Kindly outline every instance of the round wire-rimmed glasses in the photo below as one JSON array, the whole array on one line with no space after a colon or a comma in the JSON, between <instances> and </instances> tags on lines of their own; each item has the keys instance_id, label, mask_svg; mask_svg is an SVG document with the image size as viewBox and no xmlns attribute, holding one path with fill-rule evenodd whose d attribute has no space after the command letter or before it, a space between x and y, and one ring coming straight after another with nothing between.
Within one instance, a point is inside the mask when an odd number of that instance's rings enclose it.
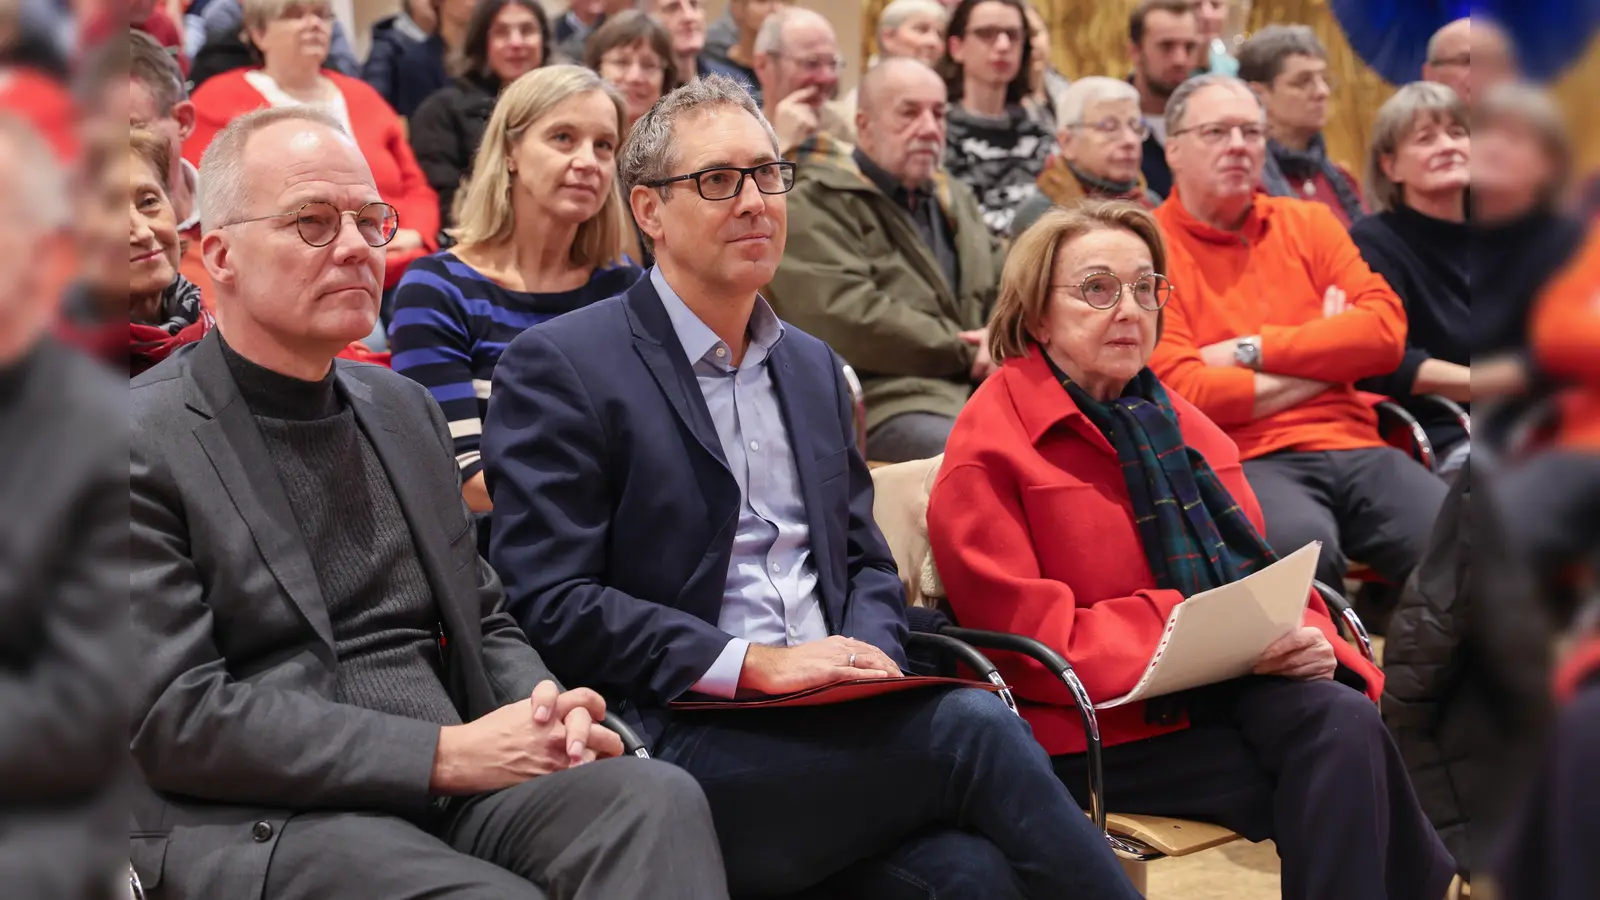
<instances>
[{"instance_id":1,"label":"round wire-rimmed glasses","mask_svg":"<svg viewBox=\"0 0 1600 900\"><path fill-rule=\"evenodd\" d=\"M1056 285L1054 289L1075 290L1082 300L1094 309L1109 310L1119 304L1124 289L1132 291L1136 302L1139 307L1148 311L1158 311L1166 305L1173 293L1173 286L1165 276L1154 273L1144 275L1130 283L1124 283L1116 276L1107 272L1090 274L1080 285Z\"/></svg>"},{"instance_id":2,"label":"round wire-rimmed glasses","mask_svg":"<svg viewBox=\"0 0 1600 900\"><path fill-rule=\"evenodd\" d=\"M297 230L303 242L314 248L326 247L338 237L345 214L352 217L359 233L369 246L376 248L385 246L393 240L399 229L398 211L390 204L379 202L367 203L357 210L343 212L327 201L312 201L303 204L295 210L239 220L227 224L232 225L295 216Z\"/></svg>"}]
</instances>

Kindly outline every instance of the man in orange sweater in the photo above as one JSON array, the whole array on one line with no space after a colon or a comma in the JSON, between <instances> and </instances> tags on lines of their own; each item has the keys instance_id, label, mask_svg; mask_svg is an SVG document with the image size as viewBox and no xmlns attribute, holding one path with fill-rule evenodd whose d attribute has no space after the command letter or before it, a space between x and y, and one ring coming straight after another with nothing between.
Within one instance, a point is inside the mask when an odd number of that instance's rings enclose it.
<instances>
[{"instance_id":1,"label":"man in orange sweater","mask_svg":"<svg viewBox=\"0 0 1600 900\"><path fill-rule=\"evenodd\" d=\"M1324 543L1317 578L1337 586L1354 558L1399 584L1418 563L1447 490L1444 483L1379 437L1375 414L1352 387L1356 380L1393 371L1405 351L1406 321L1402 303L1388 284L1370 270L1338 220L1324 205L1258 193L1266 149L1266 118L1260 102L1243 82L1226 76L1204 75L1189 80L1168 100L1166 156L1174 174L1174 191L1155 213L1169 245L1168 276L1177 289L1165 310L1164 334L1149 364L1158 377L1217 422L1238 443L1245 473L1264 510L1268 542L1286 554L1315 539Z\"/></svg>"}]
</instances>

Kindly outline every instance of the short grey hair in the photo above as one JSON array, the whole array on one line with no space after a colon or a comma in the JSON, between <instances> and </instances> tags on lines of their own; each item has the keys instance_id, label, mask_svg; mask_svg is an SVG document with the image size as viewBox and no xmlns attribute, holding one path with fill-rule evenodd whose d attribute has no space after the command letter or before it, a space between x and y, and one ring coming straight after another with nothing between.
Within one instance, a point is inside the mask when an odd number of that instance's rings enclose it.
<instances>
[{"instance_id":1,"label":"short grey hair","mask_svg":"<svg viewBox=\"0 0 1600 900\"><path fill-rule=\"evenodd\" d=\"M0 197L7 197L10 207L5 214L25 222L34 230L41 232L54 231L69 227L73 220L73 211L70 206L67 177L50 146L27 121L9 112L0 112L0 142L6 149L2 155L14 161L10 184L0 185ZM7 265L22 264L17 259Z\"/></svg>"},{"instance_id":2,"label":"short grey hair","mask_svg":"<svg viewBox=\"0 0 1600 900\"><path fill-rule=\"evenodd\" d=\"M1266 114L1262 100L1242 79L1221 74L1210 73L1189 78L1183 82L1168 99L1164 119L1168 137L1183 128L1189 103L1194 95L1205 89L1215 87L1226 87L1249 95L1256 103L1264 123Z\"/></svg>"},{"instance_id":3,"label":"short grey hair","mask_svg":"<svg viewBox=\"0 0 1600 900\"><path fill-rule=\"evenodd\" d=\"M1289 25L1269 25L1256 32L1240 46L1237 55L1239 78L1245 82L1271 84L1283 70L1285 62L1290 56L1303 55L1327 61L1327 52L1311 27L1303 24Z\"/></svg>"},{"instance_id":4,"label":"short grey hair","mask_svg":"<svg viewBox=\"0 0 1600 900\"><path fill-rule=\"evenodd\" d=\"M1104 76L1088 76L1072 82L1059 98L1057 107L1061 115L1060 125L1082 124L1085 109L1092 104L1106 101L1127 100L1137 103L1140 99L1139 91L1130 83L1123 80Z\"/></svg>"},{"instance_id":5,"label":"short grey hair","mask_svg":"<svg viewBox=\"0 0 1600 900\"><path fill-rule=\"evenodd\" d=\"M1545 90L1529 82L1506 82L1494 86L1473 106L1474 130L1489 128L1502 121L1513 120L1524 124L1533 130L1547 155L1555 165L1556 176L1541 194L1541 201L1548 203L1558 198L1572 179L1575 163L1575 152L1567 125L1561 110Z\"/></svg>"},{"instance_id":6,"label":"short grey hair","mask_svg":"<svg viewBox=\"0 0 1600 900\"><path fill-rule=\"evenodd\" d=\"M1402 86L1377 112L1367 156L1364 180L1370 204L1375 212L1386 212L1404 205L1403 186L1392 181L1384 170L1383 161L1397 152L1401 144L1425 121L1437 118L1455 126L1469 127L1468 114L1465 105L1452 89L1445 85L1420 81Z\"/></svg>"},{"instance_id":7,"label":"short grey hair","mask_svg":"<svg viewBox=\"0 0 1600 900\"><path fill-rule=\"evenodd\" d=\"M774 157L781 155L778 137L745 88L733 79L719 75L710 75L693 80L670 92L634 123L623 145L618 165L618 175L625 199L631 195L633 188L670 177L681 162L676 127L680 120L699 112L719 108L736 108L752 116L760 123L772 146ZM645 249L653 249L653 241L644 234ZM670 195L670 187L658 188L664 199Z\"/></svg>"},{"instance_id":8,"label":"short grey hair","mask_svg":"<svg viewBox=\"0 0 1600 900\"><path fill-rule=\"evenodd\" d=\"M948 11L944 5L936 0L892 0L881 12L876 30L879 35L896 31L912 19L922 15L936 18L942 28L948 23Z\"/></svg>"},{"instance_id":9,"label":"short grey hair","mask_svg":"<svg viewBox=\"0 0 1600 900\"><path fill-rule=\"evenodd\" d=\"M288 7L297 3L315 3L331 8L331 0L240 0L243 26L247 29L263 29L272 22L281 18Z\"/></svg>"},{"instance_id":10,"label":"short grey hair","mask_svg":"<svg viewBox=\"0 0 1600 900\"><path fill-rule=\"evenodd\" d=\"M252 136L273 124L289 121L298 121L324 126L351 140L350 136L340 121L329 113L315 107L293 106L260 109L234 118L212 139L203 154L199 168L198 200L202 229L208 231L221 227L242 215L250 200L244 168L247 145Z\"/></svg>"},{"instance_id":11,"label":"short grey hair","mask_svg":"<svg viewBox=\"0 0 1600 900\"><path fill-rule=\"evenodd\" d=\"M784 6L773 12L766 18L758 32L753 47L754 54L774 56L780 55L785 51L784 32L790 24L802 19L814 19L832 25L820 13L800 7L792 6Z\"/></svg>"}]
</instances>

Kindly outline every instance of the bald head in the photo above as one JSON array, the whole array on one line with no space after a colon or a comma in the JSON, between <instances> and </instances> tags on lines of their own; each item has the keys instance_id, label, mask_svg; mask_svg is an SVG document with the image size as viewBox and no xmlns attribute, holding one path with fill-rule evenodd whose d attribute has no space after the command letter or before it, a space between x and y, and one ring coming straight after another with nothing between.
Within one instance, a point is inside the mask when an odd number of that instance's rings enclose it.
<instances>
[{"instance_id":1,"label":"bald head","mask_svg":"<svg viewBox=\"0 0 1600 900\"><path fill-rule=\"evenodd\" d=\"M858 87L858 110L869 116L877 114L892 106L896 98L906 95L908 91L937 91L943 95L946 89L943 81L933 69L918 59L906 57L895 57L882 60L864 75Z\"/></svg>"},{"instance_id":2,"label":"bald head","mask_svg":"<svg viewBox=\"0 0 1600 900\"><path fill-rule=\"evenodd\" d=\"M857 145L863 154L910 189L920 188L931 179L942 158L946 134L945 111L947 104L947 90L944 81L924 63L912 58L890 58L882 61L866 73L861 82L855 123L858 130Z\"/></svg>"},{"instance_id":3,"label":"bald head","mask_svg":"<svg viewBox=\"0 0 1600 900\"><path fill-rule=\"evenodd\" d=\"M840 59L838 41L833 28L826 18L813 10L787 6L769 16L760 29L755 44L755 69L762 88L764 102L769 110L794 93L806 91L807 102L816 108L837 94Z\"/></svg>"},{"instance_id":4,"label":"bald head","mask_svg":"<svg viewBox=\"0 0 1600 900\"><path fill-rule=\"evenodd\" d=\"M1491 20L1479 16L1477 20L1462 18L1445 25L1430 39L1427 50L1427 59L1422 72L1424 80L1449 86L1466 102L1471 103L1474 95L1480 95L1496 84L1514 80L1518 77L1514 48L1508 34Z\"/></svg>"}]
</instances>

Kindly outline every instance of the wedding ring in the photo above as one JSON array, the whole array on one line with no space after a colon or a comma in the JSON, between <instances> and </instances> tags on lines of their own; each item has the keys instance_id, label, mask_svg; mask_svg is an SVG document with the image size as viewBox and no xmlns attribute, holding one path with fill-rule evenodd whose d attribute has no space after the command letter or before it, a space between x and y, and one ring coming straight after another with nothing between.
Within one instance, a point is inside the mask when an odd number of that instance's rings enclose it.
<instances>
[{"instance_id":1,"label":"wedding ring","mask_svg":"<svg viewBox=\"0 0 1600 900\"><path fill-rule=\"evenodd\" d=\"M849 667L855 667L856 654L853 653L849 655L847 663Z\"/></svg>"}]
</instances>

